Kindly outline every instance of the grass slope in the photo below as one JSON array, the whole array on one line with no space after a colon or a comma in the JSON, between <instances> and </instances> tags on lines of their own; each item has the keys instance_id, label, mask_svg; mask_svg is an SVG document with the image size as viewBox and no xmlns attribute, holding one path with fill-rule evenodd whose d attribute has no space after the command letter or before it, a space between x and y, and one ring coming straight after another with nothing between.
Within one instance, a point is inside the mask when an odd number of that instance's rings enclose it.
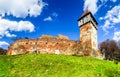
<instances>
[{"instance_id":1,"label":"grass slope","mask_svg":"<svg viewBox=\"0 0 120 77\"><path fill-rule=\"evenodd\" d=\"M97 59L90 57L83 57L71 56L59 55L55 55L43 54L45 55L39 54L26 54L26 55L8 56L0 56L0 77L120 77L120 62L118 65L114 64L114 62L102 60Z\"/></svg>"}]
</instances>

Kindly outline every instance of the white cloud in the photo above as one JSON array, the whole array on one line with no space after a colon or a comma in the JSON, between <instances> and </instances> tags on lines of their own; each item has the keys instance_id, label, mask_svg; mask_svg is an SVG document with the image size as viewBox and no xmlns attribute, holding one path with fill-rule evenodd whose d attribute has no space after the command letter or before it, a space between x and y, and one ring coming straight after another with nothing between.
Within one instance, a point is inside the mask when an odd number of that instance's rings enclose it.
<instances>
[{"instance_id":1,"label":"white cloud","mask_svg":"<svg viewBox=\"0 0 120 77\"><path fill-rule=\"evenodd\" d=\"M102 3L109 1L107 0L100 0Z\"/></svg>"},{"instance_id":2,"label":"white cloud","mask_svg":"<svg viewBox=\"0 0 120 77\"><path fill-rule=\"evenodd\" d=\"M120 21L120 5L113 7L110 11L109 10L104 18L105 19L106 19L114 23L119 23Z\"/></svg>"},{"instance_id":3,"label":"white cloud","mask_svg":"<svg viewBox=\"0 0 120 77\"><path fill-rule=\"evenodd\" d=\"M54 11L51 15L43 19L43 21L52 21L58 17L58 14L55 12Z\"/></svg>"},{"instance_id":4,"label":"white cloud","mask_svg":"<svg viewBox=\"0 0 120 77\"><path fill-rule=\"evenodd\" d=\"M99 20L103 20L103 17L100 17Z\"/></svg>"},{"instance_id":5,"label":"white cloud","mask_svg":"<svg viewBox=\"0 0 120 77\"><path fill-rule=\"evenodd\" d=\"M53 20L52 17L48 16L50 17L45 18L44 21L52 21Z\"/></svg>"},{"instance_id":6,"label":"white cloud","mask_svg":"<svg viewBox=\"0 0 120 77\"><path fill-rule=\"evenodd\" d=\"M120 5L114 7L105 14L107 15L103 17L103 20L105 20L105 22L103 26L102 25L102 29L106 32L109 32L108 29L113 28L115 28L115 25L119 23L120 23Z\"/></svg>"},{"instance_id":7,"label":"white cloud","mask_svg":"<svg viewBox=\"0 0 120 77\"><path fill-rule=\"evenodd\" d=\"M95 14L102 6L107 7L109 5L105 4L110 0L84 0L84 12L87 8L90 12L91 11L92 14ZM118 0L111 0L109 1L115 2Z\"/></svg>"},{"instance_id":8,"label":"white cloud","mask_svg":"<svg viewBox=\"0 0 120 77\"><path fill-rule=\"evenodd\" d=\"M4 41L0 41L0 47L5 46L9 46L9 43L8 43Z\"/></svg>"},{"instance_id":9,"label":"white cloud","mask_svg":"<svg viewBox=\"0 0 120 77\"><path fill-rule=\"evenodd\" d=\"M98 0L91 0L93 1L89 0L84 0L84 10L88 9L89 10L93 13L91 14L95 14L98 10L97 4Z\"/></svg>"},{"instance_id":10,"label":"white cloud","mask_svg":"<svg viewBox=\"0 0 120 77\"><path fill-rule=\"evenodd\" d=\"M16 22L18 21L12 21L4 19L0 19L0 38L4 37L5 36L10 37L14 37L17 35L14 34L9 33L13 31L18 31L16 32L21 31L26 31L33 32L34 30L34 26L31 22L27 21L22 21Z\"/></svg>"},{"instance_id":11,"label":"white cloud","mask_svg":"<svg viewBox=\"0 0 120 77\"><path fill-rule=\"evenodd\" d=\"M110 29L110 22L108 21L106 21L104 25L105 26L101 26L104 31L105 31L105 35L109 33L110 32L106 30L109 29Z\"/></svg>"},{"instance_id":12,"label":"white cloud","mask_svg":"<svg viewBox=\"0 0 120 77\"><path fill-rule=\"evenodd\" d=\"M5 33L6 37L16 37L16 35L14 34L10 34L9 31L6 31Z\"/></svg>"},{"instance_id":13,"label":"white cloud","mask_svg":"<svg viewBox=\"0 0 120 77\"><path fill-rule=\"evenodd\" d=\"M111 0L112 2L116 2L118 0Z\"/></svg>"},{"instance_id":14,"label":"white cloud","mask_svg":"<svg viewBox=\"0 0 120 77\"><path fill-rule=\"evenodd\" d=\"M117 41L119 41L120 39L120 31L116 31L115 33L114 31L114 35L113 39Z\"/></svg>"},{"instance_id":15,"label":"white cloud","mask_svg":"<svg viewBox=\"0 0 120 77\"><path fill-rule=\"evenodd\" d=\"M57 17L58 17L58 15L55 11L53 14L52 12L52 16Z\"/></svg>"},{"instance_id":16,"label":"white cloud","mask_svg":"<svg viewBox=\"0 0 120 77\"><path fill-rule=\"evenodd\" d=\"M35 17L41 14L42 10L45 5L48 5L41 0L0 0L0 15L4 17L6 13L6 15L12 15L19 18L24 18L28 16L32 16Z\"/></svg>"}]
</instances>

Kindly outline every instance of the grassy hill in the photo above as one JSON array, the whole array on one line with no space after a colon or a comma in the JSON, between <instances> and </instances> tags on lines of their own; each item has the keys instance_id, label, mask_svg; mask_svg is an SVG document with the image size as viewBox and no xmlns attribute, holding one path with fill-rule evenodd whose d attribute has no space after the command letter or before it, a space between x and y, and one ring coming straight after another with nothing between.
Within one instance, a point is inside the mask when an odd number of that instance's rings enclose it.
<instances>
[{"instance_id":1,"label":"grassy hill","mask_svg":"<svg viewBox=\"0 0 120 77\"><path fill-rule=\"evenodd\" d=\"M102 60L97 59L90 57L83 57L71 56L59 55L55 55L43 54L45 55L39 54L26 54L26 55L8 56L0 56L0 77L120 77L120 62L119 64L115 64L114 62Z\"/></svg>"}]
</instances>

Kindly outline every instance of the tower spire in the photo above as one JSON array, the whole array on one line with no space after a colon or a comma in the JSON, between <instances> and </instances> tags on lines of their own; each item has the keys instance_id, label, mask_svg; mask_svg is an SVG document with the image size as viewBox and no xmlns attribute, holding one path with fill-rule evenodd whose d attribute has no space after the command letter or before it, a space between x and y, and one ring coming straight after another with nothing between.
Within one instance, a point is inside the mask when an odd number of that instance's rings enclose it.
<instances>
[{"instance_id":1,"label":"tower spire","mask_svg":"<svg viewBox=\"0 0 120 77\"><path fill-rule=\"evenodd\" d=\"M90 12L88 9L88 7L84 12L81 17L83 17L84 16Z\"/></svg>"}]
</instances>

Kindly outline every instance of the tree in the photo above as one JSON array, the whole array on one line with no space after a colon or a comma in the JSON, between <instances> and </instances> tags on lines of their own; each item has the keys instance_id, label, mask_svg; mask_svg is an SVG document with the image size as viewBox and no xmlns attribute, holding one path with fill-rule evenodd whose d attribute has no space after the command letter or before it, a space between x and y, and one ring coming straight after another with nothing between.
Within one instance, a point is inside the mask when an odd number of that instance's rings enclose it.
<instances>
[{"instance_id":1,"label":"tree","mask_svg":"<svg viewBox=\"0 0 120 77\"><path fill-rule=\"evenodd\" d=\"M120 48L120 39L117 43L119 50Z\"/></svg>"},{"instance_id":2,"label":"tree","mask_svg":"<svg viewBox=\"0 0 120 77\"><path fill-rule=\"evenodd\" d=\"M25 39L30 39L27 37L25 37Z\"/></svg>"},{"instance_id":3,"label":"tree","mask_svg":"<svg viewBox=\"0 0 120 77\"><path fill-rule=\"evenodd\" d=\"M111 60L117 60L115 59L120 56L117 55L120 55L120 48L118 46L116 41L107 39L107 40L99 44L99 48L102 53L104 57L104 59Z\"/></svg>"},{"instance_id":4,"label":"tree","mask_svg":"<svg viewBox=\"0 0 120 77\"><path fill-rule=\"evenodd\" d=\"M6 51L8 51L2 48L0 48L0 55L6 55Z\"/></svg>"}]
</instances>

